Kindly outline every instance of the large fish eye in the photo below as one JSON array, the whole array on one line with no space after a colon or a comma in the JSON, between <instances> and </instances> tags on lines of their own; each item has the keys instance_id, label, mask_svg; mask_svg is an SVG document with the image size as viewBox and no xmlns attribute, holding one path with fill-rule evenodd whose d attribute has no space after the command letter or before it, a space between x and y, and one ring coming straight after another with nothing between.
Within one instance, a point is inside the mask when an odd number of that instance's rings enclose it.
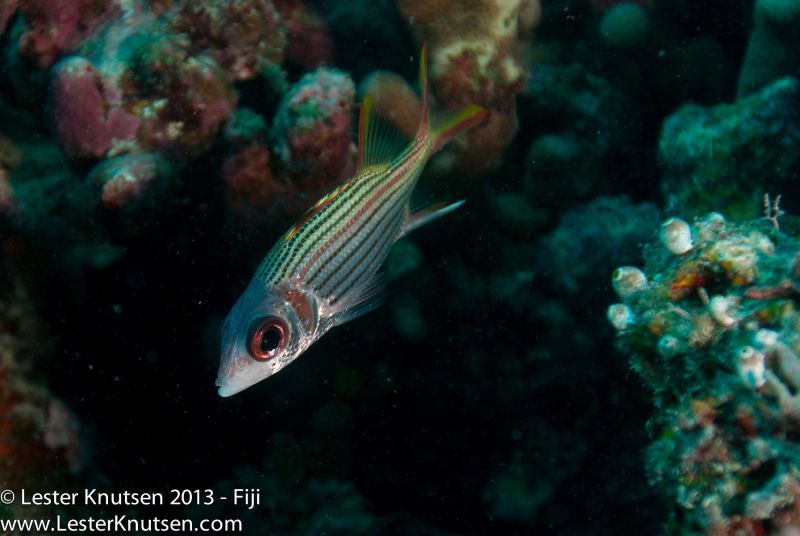
<instances>
[{"instance_id":1,"label":"large fish eye","mask_svg":"<svg viewBox=\"0 0 800 536\"><path fill-rule=\"evenodd\" d=\"M253 322L249 331L249 351L251 356L258 361L266 361L276 356L283 348L286 342L287 329L285 323L279 319L272 317L259 318Z\"/></svg>"}]
</instances>

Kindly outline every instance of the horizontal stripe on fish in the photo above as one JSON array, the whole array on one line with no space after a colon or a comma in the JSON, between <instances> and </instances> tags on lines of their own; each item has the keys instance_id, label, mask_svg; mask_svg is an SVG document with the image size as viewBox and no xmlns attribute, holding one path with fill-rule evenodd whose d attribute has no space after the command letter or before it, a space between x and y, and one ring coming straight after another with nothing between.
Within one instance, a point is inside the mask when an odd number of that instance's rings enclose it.
<instances>
[{"instance_id":1,"label":"horizontal stripe on fish","mask_svg":"<svg viewBox=\"0 0 800 536\"><path fill-rule=\"evenodd\" d=\"M379 235L390 222L387 218L400 216L400 211L395 210L400 206L404 197L403 192L399 189L391 196L387 197L381 202L380 213L374 215L373 219L360 221L358 229L339 238L324 255L319 258L315 263L313 274L309 274L305 280L318 291L323 298L327 299L332 296L323 288L330 279L336 277L342 269L342 266L350 260L357 257L364 246L365 242Z\"/></svg>"},{"instance_id":2,"label":"horizontal stripe on fish","mask_svg":"<svg viewBox=\"0 0 800 536\"><path fill-rule=\"evenodd\" d=\"M412 185L406 184L402 176L396 174L403 171L403 167L385 174L390 179L383 181L383 185L369 198L338 233L330 239L326 251L321 251L319 255L309 260L309 266L303 268L300 272L301 279L311 284L315 284L317 274L327 266L358 234L367 225L377 224L379 220L374 220L376 213L384 207L383 201L379 202L381 198L387 199L399 192L396 202L400 202L404 194L409 194ZM311 264L315 264L315 269L311 268Z\"/></svg>"},{"instance_id":3,"label":"horizontal stripe on fish","mask_svg":"<svg viewBox=\"0 0 800 536\"><path fill-rule=\"evenodd\" d=\"M406 182L395 178L386 181L387 187L396 184L394 188L379 192L369 201L363 216L357 228L349 234L349 239L340 241L338 248L327 261L321 264L325 269L327 276L323 279L309 275L308 282L320 291L321 296L331 297L340 291L335 287L340 285L342 278L349 277L354 271L348 267L348 263L360 263L363 259L357 258L372 250L367 242L376 236L381 236L389 223L395 233L388 238L388 243L379 249L387 251L399 234L407 211L407 201L413 186L414 178L405 165L391 172L400 177L405 176L412 179ZM366 245L369 249L365 250Z\"/></svg>"},{"instance_id":4,"label":"horizontal stripe on fish","mask_svg":"<svg viewBox=\"0 0 800 536\"><path fill-rule=\"evenodd\" d=\"M288 242L280 240L269 254L258 270L256 276L266 284L271 283L283 276L285 271L289 271L297 267L298 254L300 258L315 245L312 241L316 238L323 241L326 232L335 227L348 213L347 204L337 204L333 206L326 206L320 211L315 213L312 218L306 221L291 238ZM351 197L361 193L368 195L370 187L369 181L379 174L374 172L351 179L355 184L348 193Z\"/></svg>"},{"instance_id":5,"label":"horizontal stripe on fish","mask_svg":"<svg viewBox=\"0 0 800 536\"><path fill-rule=\"evenodd\" d=\"M294 228L285 234L291 238L288 242L282 240L277 244L276 251L270 253L257 272L257 276L266 284L273 283L282 279L298 275L298 267L304 264L314 253L315 248L319 247L323 240L342 223L342 219L385 179L387 169L373 167L364 170L338 189L347 188L346 195L333 195L334 202L325 204L308 219L303 222L298 229ZM407 147L396 157L394 167L402 164L403 162L419 158L419 152L424 146L418 143ZM354 186L347 185L354 182Z\"/></svg>"},{"instance_id":6,"label":"horizontal stripe on fish","mask_svg":"<svg viewBox=\"0 0 800 536\"><path fill-rule=\"evenodd\" d=\"M333 304L340 299L347 296L349 292L363 284L374 276L374 274L378 269L385 259L385 254L383 255L377 250L368 256L369 262L364 268L359 277L354 277L345 285L340 288L337 294L337 300L334 300ZM388 240L392 236L387 232L384 238Z\"/></svg>"},{"instance_id":7,"label":"horizontal stripe on fish","mask_svg":"<svg viewBox=\"0 0 800 536\"><path fill-rule=\"evenodd\" d=\"M364 170L351 180L356 186L349 189L346 196L337 196L336 202L326 206L316 214L314 219L324 222L321 227L308 230L308 226L297 233L307 236L314 234L314 242L308 244L308 248L303 248L303 254L311 251L337 227L341 224L343 216L350 213L385 180L387 169L373 167ZM291 258L287 264L281 266L281 272L275 275L289 276L297 271L297 267L304 263L301 261L294 263L295 258ZM416 156L417 147L412 146L407 148L395 159L398 163Z\"/></svg>"},{"instance_id":8,"label":"horizontal stripe on fish","mask_svg":"<svg viewBox=\"0 0 800 536\"><path fill-rule=\"evenodd\" d=\"M369 243L368 248L360 252L358 262L354 262L347 270L343 270L341 276L335 283L328 292L333 298L332 303L347 295L347 292L353 288L357 288L368 280L373 277L394 242L400 227L396 221L388 221L377 237Z\"/></svg>"},{"instance_id":9,"label":"horizontal stripe on fish","mask_svg":"<svg viewBox=\"0 0 800 536\"><path fill-rule=\"evenodd\" d=\"M298 275L300 266L306 263L313 255L316 250L349 216L352 212L352 206L361 202L371 194L377 183L381 182L385 172L376 170L365 173L350 180L355 182L355 186L350 188L345 196L337 198L337 202L325 206L318 212L287 242L279 241L277 250L270 257L259 272L260 279L267 284L286 278Z\"/></svg>"},{"instance_id":10,"label":"horizontal stripe on fish","mask_svg":"<svg viewBox=\"0 0 800 536\"><path fill-rule=\"evenodd\" d=\"M311 281L317 270L335 254L336 250L332 248L337 241L347 237L348 231L352 230L353 225L360 220L370 221L376 201L383 196L396 185L401 188L412 189L415 177L409 177L405 172L417 162L413 159L420 149L416 147L414 151L410 151L407 158L397 163L390 172L384 175L388 178L362 203L356 203L350 204L351 210L355 210L350 219L331 235L299 270L298 275L301 281ZM309 274L316 265L317 269Z\"/></svg>"},{"instance_id":11,"label":"horizontal stripe on fish","mask_svg":"<svg viewBox=\"0 0 800 536\"><path fill-rule=\"evenodd\" d=\"M339 249L330 260L324 271L320 272L320 276L309 280L311 285L318 289L320 295L327 298L333 296L338 285L353 272L356 266L363 262L366 252L372 249L376 242L376 238L380 238L387 230L394 231L385 249L388 250L400 230L407 194L399 186L394 193L384 198L370 220L364 219L359 228L353 234L351 239L340 244Z\"/></svg>"}]
</instances>

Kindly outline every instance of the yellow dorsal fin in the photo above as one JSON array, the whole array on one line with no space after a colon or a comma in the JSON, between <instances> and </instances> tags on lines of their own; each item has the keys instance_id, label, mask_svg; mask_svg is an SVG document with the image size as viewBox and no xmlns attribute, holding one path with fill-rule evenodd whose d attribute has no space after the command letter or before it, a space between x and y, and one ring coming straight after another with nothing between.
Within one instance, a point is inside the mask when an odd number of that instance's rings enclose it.
<instances>
[{"instance_id":1,"label":"yellow dorsal fin","mask_svg":"<svg viewBox=\"0 0 800 536\"><path fill-rule=\"evenodd\" d=\"M359 124L358 171L372 167L386 167L405 149L407 142L385 121L375 111L372 96L366 95L360 109Z\"/></svg>"}]
</instances>

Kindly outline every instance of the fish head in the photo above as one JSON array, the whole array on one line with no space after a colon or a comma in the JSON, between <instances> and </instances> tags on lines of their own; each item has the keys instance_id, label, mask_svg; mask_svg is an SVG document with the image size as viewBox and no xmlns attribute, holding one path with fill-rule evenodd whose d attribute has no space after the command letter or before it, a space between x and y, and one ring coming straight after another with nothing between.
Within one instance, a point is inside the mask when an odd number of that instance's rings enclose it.
<instances>
[{"instance_id":1,"label":"fish head","mask_svg":"<svg viewBox=\"0 0 800 536\"><path fill-rule=\"evenodd\" d=\"M251 283L227 316L221 331L221 357L217 380L218 394L223 397L231 396L275 374L303 353L318 337L316 303L299 288L288 285L281 285L266 287Z\"/></svg>"}]
</instances>

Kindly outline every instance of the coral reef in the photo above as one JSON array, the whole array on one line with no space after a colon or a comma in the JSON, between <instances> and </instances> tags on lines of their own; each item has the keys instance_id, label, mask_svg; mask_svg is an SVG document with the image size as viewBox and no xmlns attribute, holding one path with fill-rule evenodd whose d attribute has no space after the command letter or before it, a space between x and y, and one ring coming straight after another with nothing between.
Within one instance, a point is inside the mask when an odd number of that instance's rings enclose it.
<instances>
[{"instance_id":1,"label":"coral reef","mask_svg":"<svg viewBox=\"0 0 800 536\"><path fill-rule=\"evenodd\" d=\"M222 173L226 186L226 198L233 211L242 222L264 221L284 225L354 171L356 149L351 137L356 87L348 75L335 69L321 68L305 75L288 89L279 102L272 124L268 129L262 117L248 109L241 109L234 114L225 129L224 136L228 145L226 158L222 165Z\"/></svg>"},{"instance_id":2,"label":"coral reef","mask_svg":"<svg viewBox=\"0 0 800 536\"><path fill-rule=\"evenodd\" d=\"M164 202L174 176L167 161L156 153L137 152L124 155L104 161L96 166L87 178L100 192L100 196L103 207L112 211L118 211L124 208L131 212L142 213L144 204L150 205L150 211L155 210L159 204Z\"/></svg>"},{"instance_id":3,"label":"coral reef","mask_svg":"<svg viewBox=\"0 0 800 536\"><path fill-rule=\"evenodd\" d=\"M800 121L798 115L798 96L800 89L796 79L784 78L751 95L732 104L724 104L709 108L693 105L686 105L669 117L664 124L659 145L659 159L663 168L662 190L667 212L698 216L723 205L731 218L742 219L755 217L764 193L782 191L794 178L794 170L800 161L799 143L800 133Z\"/></svg>"},{"instance_id":4,"label":"coral reef","mask_svg":"<svg viewBox=\"0 0 800 536\"><path fill-rule=\"evenodd\" d=\"M541 270L549 274L556 288L573 295L586 292L592 288L597 272L606 273L613 267L613 263L632 263L640 258L640 244L650 238L658 226L659 209L651 203L632 204L629 198L621 196L607 198L601 197L586 205L574 208L563 215L557 229L542 239L538 265ZM568 259L581 258L583 262L570 264Z\"/></svg>"},{"instance_id":5,"label":"coral reef","mask_svg":"<svg viewBox=\"0 0 800 536\"><path fill-rule=\"evenodd\" d=\"M222 164L222 176L225 182L227 204L241 221L253 221L256 217L253 212L269 208L273 194L272 189L273 175L270 165L272 158L267 142L267 126L261 116L246 108L240 108L231 118L225 128L224 134L229 150Z\"/></svg>"},{"instance_id":6,"label":"coral reef","mask_svg":"<svg viewBox=\"0 0 800 536\"><path fill-rule=\"evenodd\" d=\"M293 28L287 28L286 24L270 0L216 0L208 2L183 1L178 4L177 11L170 19L170 25L178 32L188 35L194 45L206 54L210 55L234 80L247 80L253 78L265 63L282 64L287 43L286 31L297 31Z\"/></svg>"},{"instance_id":7,"label":"coral reef","mask_svg":"<svg viewBox=\"0 0 800 536\"><path fill-rule=\"evenodd\" d=\"M525 158L524 186L539 206L561 205L563 198L578 200L609 192L603 178L609 174L621 175L638 173L635 162L626 170L619 170L618 159L628 157L627 150L638 129L636 113L629 111L631 104L628 98L604 79L594 76L577 64L565 66L539 65L520 99L519 113L522 124L535 125L538 136L530 140ZM523 144L531 138L519 137ZM560 185L556 191L554 184Z\"/></svg>"},{"instance_id":8,"label":"coral reef","mask_svg":"<svg viewBox=\"0 0 800 536\"><path fill-rule=\"evenodd\" d=\"M325 20L303 0L278 0L277 7L287 27L287 33L292 37L287 44L287 59L305 70L311 70L330 60L333 55L333 43Z\"/></svg>"},{"instance_id":9,"label":"coral reef","mask_svg":"<svg viewBox=\"0 0 800 536\"><path fill-rule=\"evenodd\" d=\"M648 247L646 271L624 266L614 271L613 282L622 303L609 308L609 319L619 332L620 347L631 356L631 364L653 392L658 410L652 424L658 428L657 439L649 449L648 464L652 480L680 510L680 526L713 534L761 534L796 527L800 484L796 468L800 462L793 437L797 426L796 392L800 382L800 359L796 330L800 317L797 312L795 283L800 242L794 235L780 232L781 214L778 204L766 204L768 217L742 224L731 223L715 212L690 224L674 218L665 222L659 243Z\"/></svg>"},{"instance_id":10,"label":"coral reef","mask_svg":"<svg viewBox=\"0 0 800 536\"><path fill-rule=\"evenodd\" d=\"M51 393L43 383L37 369L48 343L41 344L43 331L31 297L19 277L11 271L8 258L15 256L15 250L19 246L12 237L2 241L2 267L0 311L0 460L0 478L8 490L41 485L41 474L48 474L50 485L66 484L70 477L82 469L85 463L86 448L84 439L80 435L77 419L63 402Z\"/></svg>"},{"instance_id":11,"label":"coral reef","mask_svg":"<svg viewBox=\"0 0 800 536\"><path fill-rule=\"evenodd\" d=\"M24 29L19 38L19 50L21 55L41 68L48 68L63 55L74 51L81 42L95 31L104 23L122 14L121 3L116 0L79 0L66 2L59 0L25 0L19 3L24 22Z\"/></svg>"},{"instance_id":12,"label":"coral reef","mask_svg":"<svg viewBox=\"0 0 800 536\"><path fill-rule=\"evenodd\" d=\"M292 87L279 106L272 127L272 134L278 142L275 149L288 174L294 179L296 186L312 199L316 199L328 191L340 180L351 174L354 169L355 147L349 136L353 118L355 87L349 76L338 70L322 68L306 75Z\"/></svg>"},{"instance_id":13,"label":"coral reef","mask_svg":"<svg viewBox=\"0 0 800 536\"><path fill-rule=\"evenodd\" d=\"M430 68L431 84L440 105L445 109L455 109L470 103L478 103L490 110L489 118L479 127L466 134L467 146L459 152L456 166L460 172L471 174L489 169L497 164L517 130L515 96L525 88L527 68L519 57L520 41L526 41L540 17L539 0L523 0L511 2L497 2L493 0L475 0L466 5L454 1L420 2L397 0L395 5L406 20L413 21L411 27L419 43L428 42L431 48ZM375 108L383 115L382 108Z\"/></svg>"},{"instance_id":14,"label":"coral reef","mask_svg":"<svg viewBox=\"0 0 800 536\"><path fill-rule=\"evenodd\" d=\"M236 106L236 98L230 81L214 60L205 55L193 55L184 36L161 32L160 21L145 13L132 13L128 17L119 19L102 32L85 41L80 48L90 57L70 56L54 68L52 91L59 139L67 154L74 158L96 158L139 149L171 151L177 155L194 156L209 148L221 126Z\"/></svg>"},{"instance_id":15,"label":"coral reef","mask_svg":"<svg viewBox=\"0 0 800 536\"><path fill-rule=\"evenodd\" d=\"M112 100L108 99L112 90L106 88L99 72L86 58L71 57L55 66L52 86L55 120L58 137L63 149L69 156L77 158L99 158L107 154L115 145L130 143L134 138L138 129L140 120L120 106L119 98Z\"/></svg>"},{"instance_id":16,"label":"coral reef","mask_svg":"<svg viewBox=\"0 0 800 536\"><path fill-rule=\"evenodd\" d=\"M754 92L785 76L800 77L797 67L800 57L800 44L795 29L800 21L800 3L795 0L755 0L754 28L750 36L738 83L738 96L744 96Z\"/></svg>"},{"instance_id":17,"label":"coral reef","mask_svg":"<svg viewBox=\"0 0 800 536\"><path fill-rule=\"evenodd\" d=\"M795 211L798 133L796 65L796 0L548 0L340 0L8 0L0 3L0 410L0 482L13 486L83 487L87 428L92 432L92 462L85 471L91 485L147 490L172 486L228 494L233 487L261 489L262 506L249 511L221 500L209 508L169 508L170 516L241 518L244 534L612 534L644 533L793 534L797 530L799 346L797 340L798 224L770 200L766 219L731 224L757 215L764 193L781 194L786 209ZM223 402L212 395L220 318L269 248L298 216L354 169L357 106L365 94L400 135L413 136L421 117L416 58L427 41L434 114L476 102L492 110L489 120L449 146L426 167L414 206L465 199L464 207L396 243L384 267L388 282L384 306L324 337L306 357L264 385ZM53 513L0 509L0 517ZM159 511L132 507L127 515L147 518Z\"/></svg>"}]
</instances>

